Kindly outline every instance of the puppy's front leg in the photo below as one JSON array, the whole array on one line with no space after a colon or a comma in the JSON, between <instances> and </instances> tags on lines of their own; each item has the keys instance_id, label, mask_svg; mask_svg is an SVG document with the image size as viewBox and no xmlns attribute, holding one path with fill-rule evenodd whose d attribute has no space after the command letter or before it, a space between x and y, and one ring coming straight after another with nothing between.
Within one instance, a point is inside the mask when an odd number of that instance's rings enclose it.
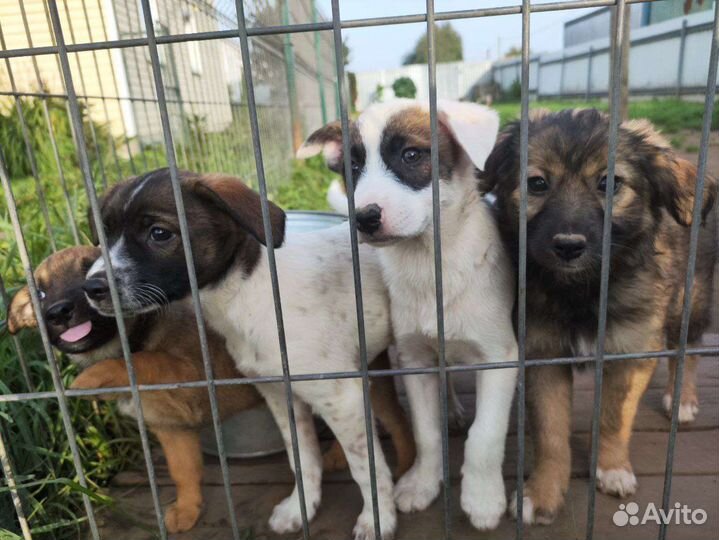
<instances>
[{"instance_id":1,"label":"puppy's front leg","mask_svg":"<svg viewBox=\"0 0 719 540\"><path fill-rule=\"evenodd\" d=\"M293 404L294 410L307 515L308 521L313 518L319 505L321 497L322 458L310 408L304 403L296 399ZM283 386L279 384L260 384L256 387L265 399L283 436L291 469L295 472L289 417ZM274 532L281 534L298 531L302 525L301 511L298 488L296 484L291 495L275 506L268 523Z\"/></svg>"},{"instance_id":2,"label":"puppy's front leg","mask_svg":"<svg viewBox=\"0 0 719 540\"><path fill-rule=\"evenodd\" d=\"M476 415L466 440L464 463L462 469L461 505L474 527L481 530L495 529L506 509L506 496L502 473L505 444L516 380L517 370L513 368L478 371L476 375L477 384ZM508 350L487 351L491 358L498 360L517 360L517 344L512 344Z\"/></svg>"},{"instance_id":3,"label":"puppy's front leg","mask_svg":"<svg viewBox=\"0 0 719 540\"><path fill-rule=\"evenodd\" d=\"M433 373L424 375L405 375L403 378L409 402L417 453L413 466L402 476L395 486L394 495L398 509L403 512L422 511L430 505L439 493L442 475L440 409L439 402L439 377ZM416 350L411 356L400 349L399 362L402 367L425 367L434 363L434 355L424 351L420 353Z\"/></svg>"},{"instance_id":4,"label":"puppy's front leg","mask_svg":"<svg viewBox=\"0 0 719 540\"><path fill-rule=\"evenodd\" d=\"M656 365L656 359L636 361L628 361L606 365L604 369L600 426L600 441L598 463L596 474L598 489L602 492L621 497L631 495L636 491L637 483L629 458L629 446L634 420L640 400L649 384Z\"/></svg>"},{"instance_id":5,"label":"puppy's front leg","mask_svg":"<svg viewBox=\"0 0 719 540\"><path fill-rule=\"evenodd\" d=\"M524 487L523 500L523 522L530 524L551 524L562 504L569 485L571 466L570 436L571 428L572 374L571 365L548 365L528 368L526 376L528 410L531 416L532 437L535 451L534 468ZM510 499L510 509L513 516L517 518L516 492ZM541 357L531 352L527 355L531 358Z\"/></svg>"},{"instance_id":6,"label":"puppy's front leg","mask_svg":"<svg viewBox=\"0 0 719 540\"><path fill-rule=\"evenodd\" d=\"M177 533L187 531L194 527L200 515L203 501L201 485L203 466L200 443L198 433L194 431L155 431L166 458L170 475L176 487L177 493L176 501L166 509L164 519L168 533Z\"/></svg>"},{"instance_id":7,"label":"puppy's front leg","mask_svg":"<svg viewBox=\"0 0 719 540\"><path fill-rule=\"evenodd\" d=\"M329 382L319 382L313 390L317 410L328 424L344 449L353 479L357 482L362 493L364 504L353 531L353 540L388 540L393 538L396 527L396 513L393 499L391 474L380 445L374 422L372 424L372 432L374 444L375 467L379 517L382 539L375 539L374 518L372 506L371 481L368 457L368 444L365 423L362 384L360 380L352 379L334 381L333 387ZM325 393L325 388L332 391Z\"/></svg>"}]
</instances>

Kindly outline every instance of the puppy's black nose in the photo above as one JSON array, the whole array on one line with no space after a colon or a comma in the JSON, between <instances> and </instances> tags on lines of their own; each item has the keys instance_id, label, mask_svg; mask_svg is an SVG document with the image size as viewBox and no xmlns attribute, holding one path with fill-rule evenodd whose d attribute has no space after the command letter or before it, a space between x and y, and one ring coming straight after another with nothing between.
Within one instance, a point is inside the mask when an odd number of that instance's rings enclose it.
<instances>
[{"instance_id":1,"label":"puppy's black nose","mask_svg":"<svg viewBox=\"0 0 719 540\"><path fill-rule=\"evenodd\" d=\"M59 325L67 323L72 316L74 308L74 303L68 300L62 300L55 303L46 310L45 317L48 322Z\"/></svg>"},{"instance_id":2,"label":"puppy's black nose","mask_svg":"<svg viewBox=\"0 0 719 540\"><path fill-rule=\"evenodd\" d=\"M82 286L83 289L90 299L99 301L105 298L109 295L109 285L106 276L103 274L95 274L87 279Z\"/></svg>"},{"instance_id":3,"label":"puppy's black nose","mask_svg":"<svg viewBox=\"0 0 719 540\"><path fill-rule=\"evenodd\" d=\"M563 260L568 261L575 259L582 255L586 248L586 236L579 234L556 234L553 238L553 248L556 255Z\"/></svg>"},{"instance_id":4,"label":"puppy's black nose","mask_svg":"<svg viewBox=\"0 0 719 540\"><path fill-rule=\"evenodd\" d=\"M378 205L373 203L362 208L356 211L356 215L357 227L360 232L367 234L371 234L377 231L381 225L381 209Z\"/></svg>"}]
</instances>

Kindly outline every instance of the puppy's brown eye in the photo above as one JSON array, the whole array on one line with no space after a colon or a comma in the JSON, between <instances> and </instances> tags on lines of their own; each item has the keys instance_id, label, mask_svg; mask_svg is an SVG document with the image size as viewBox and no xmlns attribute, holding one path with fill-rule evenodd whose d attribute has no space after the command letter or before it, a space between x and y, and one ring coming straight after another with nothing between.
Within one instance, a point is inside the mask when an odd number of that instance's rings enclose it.
<instances>
[{"instance_id":1,"label":"puppy's brown eye","mask_svg":"<svg viewBox=\"0 0 719 540\"><path fill-rule=\"evenodd\" d=\"M601 178L597 186L597 189L605 194L607 187L607 175L601 176ZM613 193L616 194L623 182L623 178L619 176L615 176Z\"/></svg>"},{"instance_id":2,"label":"puppy's brown eye","mask_svg":"<svg viewBox=\"0 0 719 540\"><path fill-rule=\"evenodd\" d=\"M533 176L528 178L527 183L528 189L530 193L535 194L540 194L544 193L549 190L549 185L547 181L543 177L539 176Z\"/></svg>"},{"instance_id":3,"label":"puppy's brown eye","mask_svg":"<svg viewBox=\"0 0 719 540\"><path fill-rule=\"evenodd\" d=\"M351 169L353 173L356 173L360 171L361 170L361 166L359 162L352 160L351 165Z\"/></svg>"},{"instance_id":4,"label":"puppy's brown eye","mask_svg":"<svg viewBox=\"0 0 719 540\"><path fill-rule=\"evenodd\" d=\"M409 164L413 164L417 162L421 158L422 154L420 150L416 148L408 148L403 151L402 155L402 159L405 163Z\"/></svg>"},{"instance_id":5,"label":"puppy's brown eye","mask_svg":"<svg viewBox=\"0 0 719 540\"><path fill-rule=\"evenodd\" d=\"M43 300L46 298L46 294L44 290L38 289L37 291L39 299L40 300L42 301Z\"/></svg>"},{"instance_id":6,"label":"puppy's brown eye","mask_svg":"<svg viewBox=\"0 0 719 540\"><path fill-rule=\"evenodd\" d=\"M157 226L153 226L150 231L150 236L154 242L165 242L171 239L175 235L171 231Z\"/></svg>"}]
</instances>

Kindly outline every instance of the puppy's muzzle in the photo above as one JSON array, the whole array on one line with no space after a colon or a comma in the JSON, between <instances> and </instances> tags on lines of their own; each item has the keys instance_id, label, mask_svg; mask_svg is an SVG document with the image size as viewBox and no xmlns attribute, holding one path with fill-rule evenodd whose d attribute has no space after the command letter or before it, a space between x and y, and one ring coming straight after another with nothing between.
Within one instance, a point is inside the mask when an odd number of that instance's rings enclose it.
<instances>
[{"instance_id":1,"label":"puppy's muzzle","mask_svg":"<svg viewBox=\"0 0 719 540\"><path fill-rule=\"evenodd\" d=\"M94 301L102 301L109 297L110 292L109 289L109 284L105 275L106 274L92 274L84 283L82 287L87 296Z\"/></svg>"},{"instance_id":2,"label":"puppy's muzzle","mask_svg":"<svg viewBox=\"0 0 719 540\"><path fill-rule=\"evenodd\" d=\"M356 211L356 217L357 227L360 232L370 235L380 229L381 225L381 216L382 210L378 205L373 203L362 208Z\"/></svg>"},{"instance_id":3,"label":"puppy's muzzle","mask_svg":"<svg viewBox=\"0 0 719 540\"><path fill-rule=\"evenodd\" d=\"M74 303L68 300L60 300L48 308L45 314L45 317L48 322L55 325L66 325L72 317L74 309Z\"/></svg>"},{"instance_id":4,"label":"puppy's muzzle","mask_svg":"<svg viewBox=\"0 0 719 540\"><path fill-rule=\"evenodd\" d=\"M577 234L556 234L552 240L552 246L555 254L561 259L565 261L570 261L578 258L585 252L587 243L585 235Z\"/></svg>"}]
</instances>

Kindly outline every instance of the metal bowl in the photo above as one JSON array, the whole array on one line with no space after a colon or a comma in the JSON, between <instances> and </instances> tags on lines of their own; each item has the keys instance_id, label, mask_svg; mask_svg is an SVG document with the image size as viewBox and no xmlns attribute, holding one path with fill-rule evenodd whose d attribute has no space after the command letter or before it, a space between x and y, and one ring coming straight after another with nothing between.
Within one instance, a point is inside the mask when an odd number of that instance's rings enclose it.
<instances>
[{"instance_id":1,"label":"metal bowl","mask_svg":"<svg viewBox=\"0 0 719 540\"><path fill-rule=\"evenodd\" d=\"M285 451L283 439L271 413L266 405L262 405L239 413L223 421L222 425L223 441L227 456L234 458L251 458L272 455ZM327 212L303 211L288 211L286 225L288 231L303 233L330 227L337 225L345 221L347 217ZM218 456L215 433L211 425L201 431L201 444L203 452L209 455Z\"/></svg>"}]
</instances>

